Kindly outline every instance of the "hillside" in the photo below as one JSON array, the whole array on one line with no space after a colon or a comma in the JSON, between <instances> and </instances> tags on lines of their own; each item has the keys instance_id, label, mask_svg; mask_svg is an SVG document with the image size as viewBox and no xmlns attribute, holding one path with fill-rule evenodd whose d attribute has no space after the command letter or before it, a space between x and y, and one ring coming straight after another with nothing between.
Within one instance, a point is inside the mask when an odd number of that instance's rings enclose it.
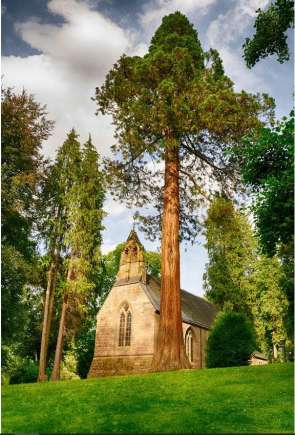
<instances>
[{"instance_id":1,"label":"hillside","mask_svg":"<svg viewBox=\"0 0 295 435\"><path fill-rule=\"evenodd\" d=\"M263 366L239 367L220 369L192 370L117 377L53 383L13 385L2 387L2 432L145 432L203 433L208 432L278 432L293 432L293 363Z\"/></svg>"}]
</instances>

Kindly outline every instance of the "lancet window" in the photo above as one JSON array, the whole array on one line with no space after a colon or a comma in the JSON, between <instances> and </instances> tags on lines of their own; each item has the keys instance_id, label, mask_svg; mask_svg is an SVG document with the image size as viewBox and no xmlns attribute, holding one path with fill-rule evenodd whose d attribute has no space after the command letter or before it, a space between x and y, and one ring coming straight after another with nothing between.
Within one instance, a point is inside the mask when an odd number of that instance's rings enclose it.
<instances>
[{"instance_id":1,"label":"lancet window","mask_svg":"<svg viewBox=\"0 0 295 435\"><path fill-rule=\"evenodd\" d=\"M185 343L186 353L190 363L194 362L193 361L194 354L193 353L193 334L191 328L189 328L186 332L185 339Z\"/></svg>"},{"instance_id":2,"label":"lancet window","mask_svg":"<svg viewBox=\"0 0 295 435\"><path fill-rule=\"evenodd\" d=\"M119 333L119 346L130 346L131 344L132 319L132 315L128 304L126 303L125 303L122 308L120 312Z\"/></svg>"}]
</instances>

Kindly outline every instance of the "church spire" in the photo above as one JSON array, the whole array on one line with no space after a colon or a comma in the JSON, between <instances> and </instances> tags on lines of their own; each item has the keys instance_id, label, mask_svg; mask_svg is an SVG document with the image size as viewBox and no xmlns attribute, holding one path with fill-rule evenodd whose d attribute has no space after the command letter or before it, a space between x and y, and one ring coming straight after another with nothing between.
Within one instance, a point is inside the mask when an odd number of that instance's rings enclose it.
<instances>
[{"instance_id":1,"label":"church spire","mask_svg":"<svg viewBox=\"0 0 295 435\"><path fill-rule=\"evenodd\" d=\"M139 239L134 227L130 232L121 255L119 270L117 276L117 282L122 281L126 282L137 279L144 282L146 281L146 274L144 258L144 248Z\"/></svg>"}]
</instances>

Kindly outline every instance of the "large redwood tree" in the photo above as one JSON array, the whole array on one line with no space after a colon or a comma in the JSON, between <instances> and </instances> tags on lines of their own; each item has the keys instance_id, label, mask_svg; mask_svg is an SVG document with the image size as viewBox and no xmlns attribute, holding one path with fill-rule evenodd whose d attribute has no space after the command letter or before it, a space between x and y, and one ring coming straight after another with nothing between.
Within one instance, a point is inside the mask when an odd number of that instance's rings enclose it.
<instances>
[{"instance_id":1,"label":"large redwood tree","mask_svg":"<svg viewBox=\"0 0 295 435\"><path fill-rule=\"evenodd\" d=\"M225 76L221 60L216 50L203 51L196 31L183 14L177 12L165 17L151 41L147 54L143 57L123 55L108 73L104 84L96 90L96 100L99 113L112 115L116 130L117 144L113 146L114 159L107 162L111 187L115 196L133 206L155 206L155 213L138 217L144 230L153 238L161 230L161 303L159 331L153 365L154 370L165 370L190 367L184 349L181 320L179 243L181 239L192 240L198 234L199 226L197 214L205 191L212 190L221 182L234 185L235 163L228 150L239 144L241 137L260 126L259 114L268 110L272 105L272 100L266 96L262 98L242 92L235 92L231 80Z\"/></svg>"}]
</instances>

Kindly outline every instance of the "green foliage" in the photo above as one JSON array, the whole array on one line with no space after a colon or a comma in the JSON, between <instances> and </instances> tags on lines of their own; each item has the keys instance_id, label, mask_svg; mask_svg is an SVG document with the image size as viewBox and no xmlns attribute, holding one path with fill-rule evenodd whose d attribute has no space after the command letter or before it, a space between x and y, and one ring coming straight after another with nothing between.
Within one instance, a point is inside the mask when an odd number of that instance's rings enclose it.
<instances>
[{"instance_id":1,"label":"green foliage","mask_svg":"<svg viewBox=\"0 0 295 435\"><path fill-rule=\"evenodd\" d=\"M294 115L292 111L289 116L285 118L272 128L263 128L258 138L248 137L245 141L244 147L241 147L237 154L241 162L241 170L244 182L255 192L253 209L254 217L261 248L263 252L270 256L277 254L281 260L284 274L281 280L281 285L284 289L288 299L289 305L287 322L289 337L293 337L294 325L293 317L294 313L294 269L293 265L294 257L294 236L293 232L294 224L294 162L293 158L294 148Z\"/></svg>"},{"instance_id":2,"label":"green foliage","mask_svg":"<svg viewBox=\"0 0 295 435\"><path fill-rule=\"evenodd\" d=\"M2 299L1 311L2 323L2 340L7 343L12 341L20 335L19 326L19 322L23 321L26 314L22 303L23 299L23 290L24 286L29 280L31 272L31 263L26 262L22 254L13 247L11 246L2 245L2 277L1 281Z\"/></svg>"},{"instance_id":3,"label":"green foliage","mask_svg":"<svg viewBox=\"0 0 295 435\"><path fill-rule=\"evenodd\" d=\"M87 377L93 357L94 350L95 346L96 318L95 316L88 316L87 320L83 323L77 334L75 338L75 353L77 360L77 373L79 377L83 379L87 378Z\"/></svg>"},{"instance_id":4,"label":"green foliage","mask_svg":"<svg viewBox=\"0 0 295 435\"><path fill-rule=\"evenodd\" d=\"M6 384L10 383L11 384L28 383L35 382L36 378L38 374L38 367L36 361L33 360L26 357L20 357L19 352L18 346L14 345L3 345L1 349L1 359L2 371L1 375L2 383Z\"/></svg>"},{"instance_id":5,"label":"green foliage","mask_svg":"<svg viewBox=\"0 0 295 435\"><path fill-rule=\"evenodd\" d=\"M101 243L102 220L104 215L102 208L104 197L104 182L102 173L100 169L100 158L89 137L89 139L81 149L77 134L73 128L68 135L66 140L58 150L56 160L48 169L43 184L39 202L44 206L41 222L41 231L47 245L49 258L59 257L59 264L60 272L57 283L62 294L68 294L70 307L67 317L68 321L67 328L68 335L74 335L84 315L91 310L100 290L97 283L101 261L100 247ZM70 271L71 279L66 278Z\"/></svg>"},{"instance_id":6,"label":"green foliage","mask_svg":"<svg viewBox=\"0 0 295 435\"><path fill-rule=\"evenodd\" d=\"M76 357L74 351L69 351L65 353L61 367L60 378L62 380L75 380L80 379L78 375L77 374L77 364Z\"/></svg>"},{"instance_id":7,"label":"green foliage","mask_svg":"<svg viewBox=\"0 0 295 435\"><path fill-rule=\"evenodd\" d=\"M243 46L244 52L243 56L249 68L253 67L259 60L273 54L277 54L277 59L280 63L289 60L289 51L287 43L287 30L294 26L294 0L276 0L264 11L258 8L257 13L258 13L254 25L256 32L252 38L247 38Z\"/></svg>"},{"instance_id":8,"label":"green foliage","mask_svg":"<svg viewBox=\"0 0 295 435\"><path fill-rule=\"evenodd\" d=\"M259 233L261 245L267 254L272 255L278 251L278 248L281 244L286 245L290 243L293 238L293 228L294 224L293 209L294 185L294 164L293 160L294 146L294 114L292 111L289 117L284 119L276 126L272 128L263 128L258 138L251 138L246 139L244 147L239 150L242 152L241 159L242 159L241 170L244 182L257 192L254 205L255 221Z\"/></svg>"},{"instance_id":9,"label":"green foliage","mask_svg":"<svg viewBox=\"0 0 295 435\"><path fill-rule=\"evenodd\" d=\"M147 251L144 253L144 257L146 266L147 274L148 274L158 279L160 279L161 271L161 256L159 252Z\"/></svg>"},{"instance_id":10,"label":"green foliage","mask_svg":"<svg viewBox=\"0 0 295 435\"><path fill-rule=\"evenodd\" d=\"M180 218L182 239L193 240L201 228L198 222L198 209L203 200L203 195L208 189L208 183L204 182L208 173L218 184L229 177L233 181L224 184L230 190L233 186L235 175L235 159L228 153L232 146L240 143L241 137L262 125L258 115L272 113L273 101L266 96L254 96L244 92L236 93L230 79L224 75L222 62L216 50L210 49L206 54L202 49L197 32L182 13L176 12L163 18L162 23L153 37L147 54L142 57L137 56L131 57L123 55L108 73L104 84L96 90L96 100L99 112L112 115L116 128L117 144L113 148L115 158L106 162L111 190L115 197L137 207L155 205L155 214L148 216L137 216L141 224L140 229L147 232L150 238L155 238L160 230L160 219L162 211L162 194L163 174L160 163L165 159L165 149L176 146L181 157L180 175L180 197L181 201Z\"/></svg>"},{"instance_id":11,"label":"green foliage","mask_svg":"<svg viewBox=\"0 0 295 435\"><path fill-rule=\"evenodd\" d=\"M1 180L2 194L2 218L1 222L2 234L2 279L1 283L2 301L2 343L7 343L19 339L23 331L18 327L26 314L22 302L24 284L35 282L36 257L35 244L32 237L33 218L35 213L34 208L37 184L40 179L43 168L43 160L40 152L43 141L48 138L53 125L47 118L46 108L37 103L34 98L25 91L17 95L12 89L2 89L1 122L2 129L1 146L2 176Z\"/></svg>"},{"instance_id":12,"label":"green foliage","mask_svg":"<svg viewBox=\"0 0 295 435\"><path fill-rule=\"evenodd\" d=\"M102 209L104 194L103 176L99 168L99 157L89 137L89 139L82 150L79 168L76 168L77 174L77 178L67 192L64 199L65 207L67 211L67 228L64 237L66 246L71 254L69 265L74 270L75 278L67 281L67 292L83 297L88 292L93 288L94 284L91 276L93 267L98 266L101 256L100 252L102 224L104 213Z\"/></svg>"},{"instance_id":13,"label":"green foliage","mask_svg":"<svg viewBox=\"0 0 295 435\"><path fill-rule=\"evenodd\" d=\"M209 208L207 218L205 224L206 246L208 250L209 263L206 266L206 271L204 275L205 296L221 310L230 309L235 311L249 313L249 308L246 302L249 288L249 279L255 266L257 246L251 227L246 216L234 208L232 201L225 197L217 196L212 202Z\"/></svg>"},{"instance_id":14,"label":"green foliage","mask_svg":"<svg viewBox=\"0 0 295 435\"><path fill-rule=\"evenodd\" d=\"M281 285L283 274L281 265L276 257L270 258L262 255L258 260L252 278L253 288L249 287L248 298L248 303L251 309L251 313L254 321L258 344L260 349L271 358L274 344L276 347L282 342L286 342L287 338L287 333L286 320L288 312L288 301L284 291Z\"/></svg>"},{"instance_id":15,"label":"green foliage","mask_svg":"<svg viewBox=\"0 0 295 435\"><path fill-rule=\"evenodd\" d=\"M247 365L251 354L255 349L255 333L252 325L244 314L233 312L221 312L217 317L209 334L207 345L207 367L211 368L216 367L226 367Z\"/></svg>"},{"instance_id":16,"label":"green foliage","mask_svg":"<svg viewBox=\"0 0 295 435\"><path fill-rule=\"evenodd\" d=\"M2 432L8 433L134 433L292 433L294 421L294 397L293 390L294 364L271 364L264 366L236 367L205 370L191 370L145 374L137 376L116 376L106 378L13 386L3 386L2 391Z\"/></svg>"},{"instance_id":17,"label":"green foliage","mask_svg":"<svg viewBox=\"0 0 295 435\"><path fill-rule=\"evenodd\" d=\"M206 266L206 272L204 276L204 284L207 298L222 310L232 310L245 313L252 319L255 326L259 349L271 356L273 346L278 344L281 340L287 340L289 302L283 288L284 277L283 268L277 257L269 258L258 251L258 245L251 227L246 215L235 209L232 202L228 199L223 197L216 197L211 204L208 212L208 216L205 224L209 262Z\"/></svg>"},{"instance_id":18,"label":"green foliage","mask_svg":"<svg viewBox=\"0 0 295 435\"><path fill-rule=\"evenodd\" d=\"M35 382L38 375L38 366L37 362L29 359L23 359L12 373L10 377L10 384L30 383Z\"/></svg>"}]
</instances>

